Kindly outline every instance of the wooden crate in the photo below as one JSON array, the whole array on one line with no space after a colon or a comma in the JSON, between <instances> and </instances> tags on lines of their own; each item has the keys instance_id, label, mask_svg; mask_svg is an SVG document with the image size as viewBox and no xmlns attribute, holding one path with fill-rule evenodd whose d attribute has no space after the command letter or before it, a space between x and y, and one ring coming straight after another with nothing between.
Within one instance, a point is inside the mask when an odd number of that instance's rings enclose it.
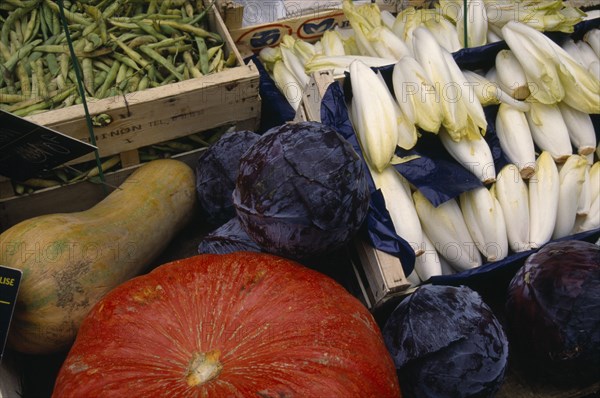
<instances>
[{"instance_id":1,"label":"wooden crate","mask_svg":"<svg viewBox=\"0 0 600 398\"><path fill-rule=\"evenodd\" d=\"M239 129L256 129L260 121L261 100L259 94L259 72L253 63L245 64L219 13L211 11L209 18L214 31L221 35L225 43L224 48L227 57L233 51L237 60L237 66L217 73L159 87L100 100L88 101L88 108L92 117L101 114L108 114L113 121L106 126L93 128L100 157L120 155L122 169L140 164L137 149L231 124ZM78 211L89 207L101 199L103 188L91 183L78 183L41 190L28 195L15 196L10 180L0 176L0 231L26 218L54 211ZM49 111L26 117L30 121L50 127L55 130L86 142L90 142L83 105L75 105L66 108ZM70 165L95 159L94 154L89 154L70 162ZM106 181L117 186L117 181Z\"/></svg>"},{"instance_id":2,"label":"wooden crate","mask_svg":"<svg viewBox=\"0 0 600 398\"><path fill-rule=\"evenodd\" d=\"M87 210L99 202L117 187L142 164L138 164L105 174L105 183L98 183L85 180L70 184L43 189L30 194L5 198L0 199L0 232L19 222L35 216L53 213L67 213ZM198 157L204 148L176 155L171 158L184 162L193 168Z\"/></svg>"},{"instance_id":3,"label":"wooden crate","mask_svg":"<svg viewBox=\"0 0 600 398\"><path fill-rule=\"evenodd\" d=\"M258 92L259 72L253 64L245 65L243 60L219 13L211 12L209 18L213 30L221 35L225 43L226 56L233 52L237 59L237 66L217 73L128 94L97 100L88 101L89 111L92 117L99 114L108 114L113 121L106 126L94 128L97 145L101 157L117 154L188 135L228 123L247 121L257 126L260 116L260 98ZM50 127L60 132L86 142L90 141L86 123L84 109L82 104L25 117L30 121ZM93 159L93 154L77 159L77 162Z\"/></svg>"},{"instance_id":4,"label":"wooden crate","mask_svg":"<svg viewBox=\"0 0 600 398\"><path fill-rule=\"evenodd\" d=\"M234 0L219 0L220 11L235 43L242 52L256 52L265 47L270 47L278 45L286 34L312 42L318 40L326 30L330 30L336 27L348 27L349 23L341 9L341 1L332 0L326 1L309 1L305 3L312 3L314 7L298 6L300 2L285 1L287 10L293 10L289 14L294 16L272 22L247 26L243 26L243 15L244 7ZM399 9L401 1L397 0L377 0L376 2L381 10L389 11L394 13ZM418 0L420 4L424 0Z\"/></svg>"}]
</instances>

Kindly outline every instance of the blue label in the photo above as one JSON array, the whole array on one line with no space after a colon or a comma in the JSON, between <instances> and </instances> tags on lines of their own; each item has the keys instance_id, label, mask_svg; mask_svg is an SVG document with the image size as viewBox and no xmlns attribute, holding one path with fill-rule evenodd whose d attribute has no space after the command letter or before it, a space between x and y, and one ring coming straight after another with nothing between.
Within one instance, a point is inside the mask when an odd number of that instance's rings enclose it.
<instances>
[{"instance_id":1,"label":"blue label","mask_svg":"<svg viewBox=\"0 0 600 398\"><path fill-rule=\"evenodd\" d=\"M281 31L278 29L272 29L270 30L260 31L253 34L250 40L250 43L253 48L259 48L271 46L276 45L280 41L281 37Z\"/></svg>"},{"instance_id":2,"label":"blue label","mask_svg":"<svg viewBox=\"0 0 600 398\"><path fill-rule=\"evenodd\" d=\"M334 18L329 18L316 23L312 23L308 22L302 26L303 32L307 35L312 35L321 34L328 30L330 30L335 27L336 23Z\"/></svg>"}]
</instances>

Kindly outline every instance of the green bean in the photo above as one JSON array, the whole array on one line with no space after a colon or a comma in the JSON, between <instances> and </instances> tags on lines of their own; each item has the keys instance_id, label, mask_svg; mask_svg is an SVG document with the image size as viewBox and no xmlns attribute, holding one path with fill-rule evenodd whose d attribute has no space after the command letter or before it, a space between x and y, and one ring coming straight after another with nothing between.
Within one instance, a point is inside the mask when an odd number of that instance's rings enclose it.
<instances>
[{"instance_id":1,"label":"green bean","mask_svg":"<svg viewBox=\"0 0 600 398\"><path fill-rule=\"evenodd\" d=\"M140 82L140 76L136 73L131 76L127 81L127 85L125 89L126 92L134 92L138 91L138 87Z\"/></svg>"},{"instance_id":2,"label":"green bean","mask_svg":"<svg viewBox=\"0 0 600 398\"><path fill-rule=\"evenodd\" d=\"M156 29L161 31L170 36L177 36L181 34L178 29L168 24L164 24L161 22L168 22L172 23L176 21L168 21L167 19L163 19L161 20L152 20L152 24L155 28Z\"/></svg>"},{"instance_id":3,"label":"green bean","mask_svg":"<svg viewBox=\"0 0 600 398\"><path fill-rule=\"evenodd\" d=\"M199 69L195 66L192 55L189 51L184 51L183 56L184 62L189 73L191 77L195 78L203 76Z\"/></svg>"},{"instance_id":4,"label":"green bean","mask_svg":"<svg viewBox=\"0 0 600 398\"><path fill-rule=\"evenodd\" d=\"M213 58L222 48L222 46L215 46L208 49L207 54L209 60L213 59Z\"/></svg>"},{"instance_id":5,"label":"green bean","mask_svg":"<svg viewBox=\"0 0 600 398\"><path fill-rule=\"evenodd\" d=\"M19 2L21 5L21 7L28 8L32 8L37 7L40 1L41 0L27 0L23 1L19 1ZM10 2L12 0L5 0Z\"/></svg>"},{"instance_id":6,"label":"green bean","mask_svg":"<svg viewBox=\"0 0 600 398\"><path fill-rule=\"evenodd\" d=\"M147 13L152 14L156 12L157 8L157 0L150 0L150 2L148 6Z\"/></svg>"},{"instance_id":7,"label":"green bean","mask_svg":"<svg viewBox=\"0 0 600 398\"><path fill-rule=\"evenodd\" d=\"M31 94L31 81L23 60L22 60L17 63L16 71L17 77L21 85L21 93L28 98Z\"/></svg>"},{"instance_id":8,"label":"green bean","mask_svg":"<svg viewBox=\"0 0 600 398\"><path fill-rule=\"evenodd\" d=\"M65 9L64 12L65 17L69 22L82 25L87 26L94 23L83 16L83 15L69 11ZM59 6L51 0L44 0L45 4L46 4L50 7L52 11L54 11L53 15L57 15L60 11ZM119 0L115 1L116 2Z\"/></svg>"},{"instance_id":9,"label":"green bean","mask_svg":"<svg viewBox=\"0 0 600 398\"><path fill-rule=\"evenodd\" d=\"M30 97L31 101L30 101L32 104L41 101L39 94L38 81L35 68L34 67L31 71L31 84ZM30 61L30 64L34 64L36 62L34 61Z\"/></svg>"},{"instance_id":10,"label":"green bean","mask_svg":"<svg viewBox=\"0 0 600 398\"><path fill-rule=\"evenodd\" d=\"M27 7L18 8L10 13L7 18L5 22L2 26L0 30L0 39L5 45L9 46L9 33L13 28L16 22L22 17L30 12L35 5L31 5ZM36 3L37 4L39 0L37 0Z\"/></svg>"},{"instance_id":11,"label":"green bean","mask_svg":"<svg viewBox=\"0 0 600 398\"><path fill-rule=\"evenodd\" d=\"M122 6L123 2L123 0L115 0L107 7L106 8L102 13L102 17L105 19L112 17L116 12Z\"/></svg>"},{"instance_id":12,"label":"green bean","mask_svg":"<svg viewBox=\"0 0 600 398\"><path fill-rule=\"evenodd\" d=\"M19 19L15 21L13 30L10 33L10 39L12 43L16 42L19 46L20 45L24 42L23 37L23 33L22 24L20 19ZM27 17L25 15L23 18Z\"/></svg>"},{"instance_id":13,"label":"green bean","mask_svg":"<svg viewBox=\"0 0 600 398\"><path fill-rule=\"evenodd\" d=\"M144 90L149 87L150 79L147 77L149 76L142 76L138 85L138 89L139 91Z\"/></svg>"},{"instance_id":14,"label":"green bean","mask_svg":"<svg viewBox=\"0 0 600 398\"><path fill-rule=\"evenodd\" d=\"M107 72L111 69L111 66L114 61L110 59L94 59L92 63L93 63L93 67L102 71ZM110 63L105 63L108 62Z\"/></svg>"},{"instance_id":15,"label":"green bean","mask_svg":"<svg viewBox=\"0 0 600 398\"><path fill-rule=\"evenodd\" d=\"M42 59L38 59L30 65L33 70L35 70L35 74L37 82L37 95L42 98L45 99L49 97L48 86L47 88L46 82L44 78L44 69Z\"/></svg>"},{"instance_id":16,"label":"green bean","mask_svg":"<svg viewBox=\"0 0 600 398\"><path fill-rule=\"evenodd\" d=\"M140 21L136 21L135 24L142 30L146 33L154 37L159 40L163 40L167 39L167 37L159 32L155 29L151 26L153 25Z\"/></svg>"},{"instance_id":17,"label":"green bean","mask_svg":"<svg viewBox=\"0 0 600 398\"><path fill-rule=\"evenodd\" d=\"M91 58L100 57L111 53L113 51L109 48L100 48L96 50L86 52L82 47L76 47L75 52L76 56L80 57L84 57ZM69 49L68 45L64 44L56 44L52 45L40 45L35 47L36 51L48 53L62 53L69 54ZM82 40L76 43L85 45L86 41Z\"/></svg>"},{"instance_id":18,"label":"green bean","mask_svg":"<svg viewBox=\"0 0 600 398\"><path fill-rule=\"evenodd\" d=\"M171 5L171 0L163 0L161 3L160 7L159 12L164 14L164 12L165 14L170 7Z\"/></svg>"},{"instance_id":19,"label":"green bean","mask_svg":"<svg viewBox=\"0 0 600 398\"><path fill-rule=\"evenodd\" d=\"M16 50L16 49L22 46L22 37L19 36L16 32L17 31L12 31L9 33L9 37L11 45L11 52L17 51Z\"/></svg>"},{"instance_id":20,"label":"green bean","mask_svg":"<svg viewBox=\"0 0 600 398\"><path fill-rule=\"evenodd\" d=\"M203 38L196 37L196 42L198 50L199 58L199 68L201 72L205 75L209 73L209 63L208 50L205 42Z\"/></svg>"},{"instance_id":21,"label":"green bean","mask_svg":"<svg viewBox=\"0 0 600 398\"><path fill-rule=\"evenodd\" d=\"M197 77L235 65L237 61L233 53L226 57L222 37L200 27L201 21L217 0L212 0L203 8L201 0L169 0L160 2L156 0L63 0L63 6L77 57L82 64L84 84L91 97L101 98L108 95L139 90ZM75 87L77 78L72 69L69 47L61 25L59 8L55 0L0 0L7 12L0 15L0 94L20 94L31 100L15 102L20 97L11 97L10 110L18 106L18 112L37 112L60 105L51 101L59 91ZM82 99L72 92L64 98L60 106L67 106ZM5 110L8 105L0 105Z\"/></svg>"},{"instance_id":22,"label":"green bean","mask_svg":"<svg viewBox=\"0 0 600 398\"><path fill-rule=\"evenodd\" d=\"M0 103L16 103L24 101L28 99L29 98L27 95L23 94L18 94L0 93Z\"/></svg>"},{"instance_id":23,"label":"green bean","mask_svg":"<svg viewBox=\"0 0 600 398\"><path fill-rule=\"evenodd\" d=\"M164 53L172 54L176 56L183 53L184 52L193 50L193 46L190 44L185 44L183 45L167 47L159 49L159 52Z\"/></svg>"},{"instance_id":24,"label":"green bean","mask_svg":"<svg viewBox=\"0 0 600 398\"><path fill-rule=\"evenodd\" d=\"M170 38L166 38L164 39L159 42L151 43L146 46L153 49L157 49L163 47L167 47L175 45L182 41L184 41L186 38L182 36L178 36L180 37Z\"/></svg>"},{"instance_id":25,"label":"green bean","mask_svg":"<svg viewBox=\"0 0 600 398\"><path fill-rule=\"evenodd\" d=\"M111 18L107 20L112 26L127 30L134 30L138 29L138 26L133 22L129 22L130 20L131 19L127 18L127 22L120 21L116 18Z\"/></svg>"},{"instance_id":26,"label":"green bean","mask_svg":"<svg viewBox=\"0 0 600 398\"><path fill-rule=\"evenodd\" d=\"M103 17L102 12L99 8L93 5L89 4L84 4L83 8L84 8L85 13L88 15L95 21ZM93 26L96 23L92 23Z\"/></svg>"},{"instance_id":27,"label":"green bean","mask_svg":"<svg viewBox=\"0 0 600 398\"><path fill-rule=\"evenodd\" d=\"M28 42L31 39L36 37L38 32L40 28L41 23L40 19L38 15L39 13L38 9L33 9L30 14L29 20L23 35L23 39L24 43Z\"/></svg>"},{"instance_id":28,"label":"green bean","mask_svg":"<svg viewBox=\"0 0 600 398\"><path fill-rule=\"evenodd\" d=\"M106 44L108 41L108 32L106 22L104 18L100 18L97 22L98 22L99 29L98 27L99 33L99 35L101 39L103 44Z\"/></svg>"},{"instance_id":29,"label":"green bean","mask_svg":"<svg viewBox=\"0 0 600 398\"><path fill-rule=\"evenodd\" d=\"M130 48L125 44L122 42L111 33L110 37L126 54L127 55L139 65L144 68L148 66L150 64L145 60L136 52Z\"/></svg>"},{"instance_id":30,"label":"green bean","mask_svg":"<svg viewBox=\"0 0 600 398\"><path fill-rule=\"evenodd\" d=\"M127 31L119 36L118 37L119 40L125 43L126 42L128 42L140 36L140 34L139 33L135 33L131 31Z\"/></svg>"},{"instance_id":31,"label":"green bean","mask_svg":"<svg viewBox=\"0 0 600 398\"><path fill-rule=\"evenodd\" d=\"M177 17L178 20L181 20L184 16L184 14L181 9L169 9L168 11L167 9L166 15L174 17Z\"/></svg>"},{"instance_id":32,"label":"green bean","mask_svg":"<svg viewBox=\"0 0 600 398\"><path fill-rule=\"evenodd\" d=\"M210 39L218 43L222 43L224 41L218 33L210 32L206 30L189 24L172 21L153 21L161 27L168 26L186 33L191 33L195 35L206 39Z\"/></svg>"},{"instance_id":33,"label":"green bean","mask_svg":"<svg viewBox=\"0 0 600 398\"><path fill-rule=\"evenodd\" d=\"M60 185L60 182L55 180L38 178L31 178L24 181L23 180L23 185L24 185L36 188L48 188Z\"/></svg>"},{"instance_id":34,"label":"green bean","mask_svg":"<svg viewBox=\"0 0 600 398\"><path fill-rule=\"evenodd\" d=\"M64 169L55 169L54 172L56 176L57 177L63 182L65 183L68 182L68 178L66 173Z\"/></svg>"},{"instance_id":35,"label":"green bean","mask_svg":"<svg viewBox=\"0 0 600 398\"><path fill-rule=\"evenodd\" d=\"M84 51L89 52L95 50L100 47L103 43L101 38L97 33L93 32L86 36L86 38L89 44L84 48Z\"/></svg>"},{"instance_id":36,"label":"green bean","mask_svg":"<svg viewBox=\"0 0 600 398\"><path fill-rule=\"evenodd\" d=\"M186 137L188 138L192 141L207 147L210 146L210 143L203 139L200 135L201 134L196 133L188 136Z\"/></svg>"},{"instance_id":37,"label":"green bean","mask_svg":"<svg viewBox=\"0 0 600 398\"><path fill-rule=\"evenodd\" d=\"M216 53L211 62L209 69L209 73L214 72L219 70L219 64L223 62L223 51L220 49L218 49L217 53Z\"/></svg>"},{"instance_id":38,"label":"green bean","mask_svg":"<svg viewBox=\"0 0 600 398\"><path fill-rule=\"evenodd\" d=\"M41 6L43 7L39 7L39 25L40 29L42 32L42 37L44 38L44 42L50 35L48 26L46 22L45 13L46 7Z\"/></svg>"},{"instance_id":39,"label":"green bean","mask_svg":"<svg viewBox=\"0 0 600 398\"><path fill-rule=\"evenodd\" d=\"M177 79L175 75L171 74L168 76L160 82L160 86L161 85L169 84L176 81ZM182 75L182 77L185 70L185 64L181 64L176 67L176 69L177 73Z\"/></svg>"},{"instance_id":40,"label":"green bean","mask_svg":"<svg viewBox=\"0 0 600 398\"><path fill-rule=\"evenodd\" d=\"M59 104L63 101L76 90L76 86L72 86L67 89L60 92L53 96L49 99L41 102L37 101L32 105L20 108L8 110L18 116L25 116L31 113L32 111L37 110L50 108L57 104Z\"/></svg>"},{"instance_id":41,"label":"green bean","mask_svg":"<svg viewBox=\"0 0 600 398\"><path fill-rule=\"evenodd\" d=\"M192 18L194 14L194 8L189 1L186 1L182 9L185 13L185 18Z\"/></svg>"},{"instance_id":42,"label":"green bean","mask_svg":"<svg viewBox=\"0 0 600 398\"><path fill-rule=\"evenodd\" d=\"M188 20L184 20L184 22L193 25L197 24L199 22L204 19L208 12L214 5L216 1L217 0L212 0L210 4L202 10L202 12L194 17Z\"/></svg>"},{"instance_id":43,"label":"green bean","mask_svg":"<svg viewBox=\"0 0 600 398\"><path fill-rule=\"evenodd\" d=\"M120 156L117 155L110 158L106 160L101 163L100 167L103 172L108 170L120 163ZM93 177L99 175L99 167L95 167L91 169L86 173L86 177Z\"/></svg>"},{"instance_id":44,"label":"green bean","mask_svg":"<svg viewBox=\"0 0 600 398\"><path fill-rule=\"evenodd\" d=\"M180 81L184 80L183 76L176 69L174 65L154 50L146 45L140 46L140 51L144 52L146 55L158 63L165 68L175 76Z\"/></svg>"},{"instance_id":45,"label":"green bean","mask_svg":"<svg viewBox=\"0 0 600 398\"><path fill-rule=\"evenodd\" d=\"M122 82L126 77L127 70L129 69L126 64L121 64L117 73L115 81L118 84Z\"/></svg>"},{"instance_id":46,"label":"green bean","mask_svg":"<svg viewBox=\"0 0 600 398\"><path fill-rule=\"evenodd\" d=\"M98 90L102 85L106 79L108 72L103 70L99 70L101 71L96 71L94 74L94 78L93 87L94 97L99 99L101 98L98 94Z\"/></svg>"},{"instance_id":47,"label":"green bean","mask_svg":"<svg viewBox=\"0 0 600 398\"><path fill-rule=\"evenodd\" d=\"M65 80L61 74L58 74L55 78L58 90L62 90L66 88L66 84Z\"/></svg>"},{"instance_id":48,"label":"green bean","mask_svg":"<svg viewBox=\"0 0 600 398\"><path fill-rule=\"evenodd\" d=\"M141 21L145 21L147 24L155 20L181 20L180 16L167 14L151 13L143 13L130 17L129 20L130 22Z\"/></svg>"},{"instance_id":49,"label":"green bean","mask_svg":"<svg viewBox=\"0 0 600 398\"><path fill-rule=\"evenodd\" d=\"M140 36L136 36L134 39L127 43L128 46L133 49L140 46L145 44L156 43L158 39L154 36L150 35L144 35Z\"/></svg>"},{"instance_id":50,"label":"green bean","mask_svg":"<svg viewBox=\"0 0 600 398\"><path fill-rule=\"evenodd\" d=\"M122 64L118 61L115 61L112 65L106 77L104 82L101 87L97 91L96 96L99 98L104 98L106 95L106 93L115 80L118 72Z\"/></svg>"},{"instance_id":51,"label":"green bean","mask_svg":"<svg viewBox=\"0 0 600 398\"><path fill-rule=\"evenodd\" d=\"M168 141L163 143L164 146L166 146L171 149L182 152L187 152L191 151L195 149L193 145L180 142L176 141Z\"/></svg>"},{"instance_id":52,"label":"green bean","mask_svg":"<svg viewBox=\"0 0 600 398\"><path fill-rule=\"evenodd\" d=\"M62 30L60 19L58 14L58 10L53 12L52 7L49 7L48 14L49 14L50 22L50 30L54 35L59 34Z\"/></svg>"},{"instance_id":53,"label":"green bean","mask_svg":"<svg viewBox=\"0 0 600 398\"><path fill-rule=\"evenodd\" d=\"M129 67L137 71L141 70L140 66L130 58L118 53L113 53L112 56L114 59L120 62L125 64Z\"/></svg>"},{"instance_id":54,"label":"green bean","mask_svg":"<svg viewBox=\"0 0 600 398\"><path fill-rule=\"evenodd\" d=\"M141 154L140 155L140 161L147 162L153 160L160 159L160 156L155 154L151 154L143 153Z\"/></svg>"},{"instance_id":55,"label":"green bean","mask_svg":"<svg viewBox=\"0 0 600 398\"><path fill-rule=\"evenodd\" d=\"M4 66L7 70L11 71L14 67L18 61L28 56L31 51L42 41L38 39L31 42L16 50L8 59L4 64Z\"/></svg>"},{"instance_id":56,"label":"green bean","mask_svg":"<svg viewBox=\"0 0 600 398\"><path fill-rule=\"evenodd\" d=\"M81 67L83 75L84 85L85 88L88 93L93 94L94 92L94 73L93 66L91 58L83 58L81 61Z\"/></svg>"},{"instance_id":57,"label":"green bean","mask_svg":"<svg viewBox=\"0 0 600 398\"><path fill-rule=\"evenodd\" d=\"M229 68L235 67L237 64L237 58L234 52L230 52L225 62L225 66Z\"/></svg>"},{"instance_id":58,"label":"green bean","mask_svg":"<svg viewBox=\"0 0 600 398\"><path fill-rule=\"evenodd\" d=\"M64 80L67 80L70 67L70 56L65 53L63 53L59 55L59 59L60 73Z\"/></svg>"},{"instance_id":59,"label":"green bean","mask_svg":"<svg viewBox=\"0 0 600 398\"><path fill-rule=\"evenodd\" d=\"M15 184L14 190L16 195L23 195L25 192L25 186L21 184Z\"/></svg>"},{"instance_id":60,"label":"green bean","mask_svg":"<svg viewBox=\"0 0 600 398\"><path fill-rule=\"evenodd\" d=\"M60 68L57 59L56 54L52 53L49 53L45 58L47 66L52 76L55 76L60 72Z\"/></svg>"},{"instance_id":61,"label":"green bean","mask_svg":"<svg viewBox=\"0 0 600 398\"><path fill-rule=\"evenodd\" d=\"M3 59L5 63L11 56L11 52L8 46L1 41L0 42L0 59Z\"/></svg>"}]
</instances>

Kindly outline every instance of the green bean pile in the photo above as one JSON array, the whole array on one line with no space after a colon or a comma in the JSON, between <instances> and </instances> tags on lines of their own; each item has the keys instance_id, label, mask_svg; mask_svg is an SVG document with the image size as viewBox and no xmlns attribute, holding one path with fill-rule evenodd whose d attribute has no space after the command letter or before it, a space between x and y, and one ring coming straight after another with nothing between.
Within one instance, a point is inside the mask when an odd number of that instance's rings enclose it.
<instances>
[{"instance_id":1,"label":"green bean pile","mask_svg":"<svg viewBox=\"0 0 600 398\"><path fill-rule=\"evenodd\" d=\"M222 37L208 29L207 13L214 3L205 6L202 0L64 0L64 11L76 56L82 71L86 98L99 99L142 90L217 72L235 65L236 59L233 53L226 57ZM65 33L62 28L58 3L51 0L1 0L0 8L0 108L19 116L23 116L68 106L82 102L77 90L77 81Z\"/></svg>"}]
</instances>

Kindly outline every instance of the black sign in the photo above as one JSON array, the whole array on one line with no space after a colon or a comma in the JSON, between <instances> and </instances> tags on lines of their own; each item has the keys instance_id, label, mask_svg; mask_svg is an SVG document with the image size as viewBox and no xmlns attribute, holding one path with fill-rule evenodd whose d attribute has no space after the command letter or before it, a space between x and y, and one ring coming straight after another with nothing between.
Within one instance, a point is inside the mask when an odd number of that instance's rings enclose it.
<instances>
[{"instance_id":1,"label":"black sign","mask_svg":"<svg viewBox=\"0 0 600 398\"><path fill-rule=\"evenodd\" d=\"M0 110L0 174L10 178L22 181L34 176L41 171L48 170L84 155L95 150L94 146L14 115L10 113Z\"/></svg>"},{"instance_id":2,"label":"black sign","mask_svg":"<svg viewBox=\"0 0 600 398\"><path fill-rule=\"evenodd\" d=\"M6 343L10 324L14 309L20 282L22 274L21 270L5 267L0 265L0 361L1 361Z\"/></svg>"}]
</instances>

